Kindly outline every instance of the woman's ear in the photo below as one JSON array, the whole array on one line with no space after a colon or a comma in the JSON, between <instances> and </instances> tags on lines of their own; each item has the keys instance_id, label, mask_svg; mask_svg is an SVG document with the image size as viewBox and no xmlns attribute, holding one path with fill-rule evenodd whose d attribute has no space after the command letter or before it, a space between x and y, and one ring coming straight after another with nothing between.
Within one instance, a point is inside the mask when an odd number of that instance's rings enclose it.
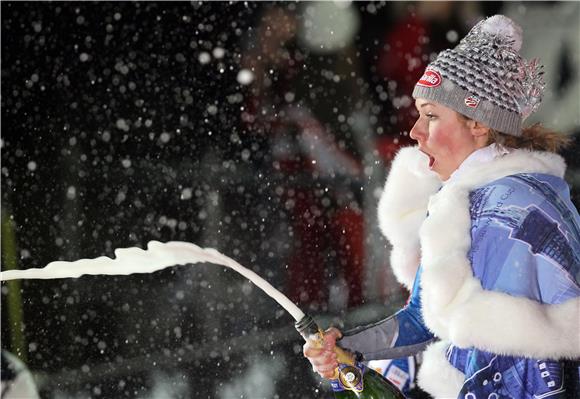
<instances>
[{"instance_id":1,"label":"woman's ear","mask_svg":"<svg viewBox=\"0 0 580 399\"><path fill-rule=\"evenodd\" d=\"M485 137L485 138L489 135L490 129L488 126L480 122L470 119L467 123L471 133L475 138L481 138Z\"/></svg>"}]
</instances>

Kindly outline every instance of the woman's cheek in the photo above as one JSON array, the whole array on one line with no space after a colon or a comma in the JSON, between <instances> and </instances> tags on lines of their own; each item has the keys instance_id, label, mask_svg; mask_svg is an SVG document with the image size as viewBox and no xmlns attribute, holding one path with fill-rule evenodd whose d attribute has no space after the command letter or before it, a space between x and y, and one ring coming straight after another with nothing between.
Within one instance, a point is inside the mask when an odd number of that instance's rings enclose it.
<instances>
[{"instance_id":1,"label":"woman's cheek","mask_svg":"<svg viewBox=\"0 0 580 399\"><path fill-rule=\"evenodd\" d=\"M436 146L440 150L438 151L448 152L453 150L453 146L454 144L452 139L445 129L445 128L438 127L437 129L434 129L432 136L431 134L432 140L432 144Z\"/></svg>"}]
</instances>

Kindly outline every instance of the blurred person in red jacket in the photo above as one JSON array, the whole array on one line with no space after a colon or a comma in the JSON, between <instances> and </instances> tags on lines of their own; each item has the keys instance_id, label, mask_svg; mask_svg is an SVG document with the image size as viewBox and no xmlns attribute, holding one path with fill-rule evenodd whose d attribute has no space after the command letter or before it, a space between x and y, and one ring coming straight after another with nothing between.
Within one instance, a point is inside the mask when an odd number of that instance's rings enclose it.
<instances>
[{"instance_id":1,"label":"blurred person in red jacket","mask_svg":"<svg viewBox=\"0 0 580 399\"><path fill-rule=\"evenodd\" d=\"M445 2L423 2L394 4L392 11L400 14L398 20L385 34L383 47L378 56L375 72L386 81L386 90L389 100L384 111L384 126L386 134L379 138L378 145L379 152L385 161L390 162L396 152L400 147L413 144L408 134L417 117L413 100L409 95L427 65L438 52L456 43L458 39L466 34L468 29L479 16L479 7L478 3L443 1Z\"/></svg>"},{"instance_id":2,"label":"blurred person in red jacket","mask_svg":"<svg viewBox=\"0 0 580 399\"><path fill-rule=\"evenodd\" d=\"M266 160L274 170L288 178L286 184L278 190L281 202L290 219L292 249L288 261L287 295L295 302L326 311L332 276L340 274L348 288L347 306L361 305L363 298L362 286L364 253L363 236L363 219L359 200L353 192L353 185L360 184L362 168L353 140L343 137L345 133L326 120L338 118L331 111L329 115L321 111L325 105L338 103L332 94L316 97L320 75L318 66L312 67L313 63L320 62L321 57L311 57L307 50L298 45L297 36L301 20L293 5L275 5L266 7L258 25L254 31L254 37L242 61L242 66L251 72L253 77L242 115L247 132L260 140L267 136L269 152ZM312 75L310 69L317 72Z\"/></svg>"}]
</instances>

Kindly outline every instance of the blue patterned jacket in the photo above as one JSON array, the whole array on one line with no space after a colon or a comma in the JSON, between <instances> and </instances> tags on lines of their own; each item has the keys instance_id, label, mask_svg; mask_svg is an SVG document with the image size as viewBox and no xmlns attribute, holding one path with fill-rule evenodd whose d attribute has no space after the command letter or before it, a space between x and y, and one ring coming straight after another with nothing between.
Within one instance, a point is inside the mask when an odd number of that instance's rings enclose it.
<instances>
[{"instance_id":1,"label":"blue patterned jacket","mask_svg":"<svg viewBox=\"0 0 580 399\"><path fill-rule=\"evenodd\" d=\"M434 397L485 398L580 398L580 218L569 197L569 188L562 178L564 167L562 159L553 154L517 151L464 175L461 180L441 187L434 183L428 172L417 170L421 157L415 149L409 148L399 154L391 171L380 207L381 227L393 245L392 265L401 282L413 289L408 306L392 317L347 333L341 344L362 354L367 359L407 356L427 348L419 375L419 385ZM395 192L400 183L414 179L431 189L414 198ZM399 232L396 228L397 223L404 226ZM414 272L414 282L408 279ZM416 237L412 235L414 223Z\"/></svg>"}]
</instances>

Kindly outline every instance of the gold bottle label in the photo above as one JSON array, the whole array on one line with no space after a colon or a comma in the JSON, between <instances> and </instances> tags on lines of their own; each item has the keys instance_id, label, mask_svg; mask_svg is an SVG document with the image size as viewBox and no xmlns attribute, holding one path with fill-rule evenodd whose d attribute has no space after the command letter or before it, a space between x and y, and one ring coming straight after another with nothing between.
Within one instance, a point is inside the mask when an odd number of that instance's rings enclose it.
<instances>
[{"instance_id":1,"label":"gold bottle label","mask_svg":"<svg viewBox=\"0 0 580 399\"><path fill-rule=\"evenodd\" d=\"M362 392L364 388L363 378L366 368L362 363L357 362L353 365L339 364L338 371L338 379L330 381L333 391L341 391L348 390L358 392Z\"/></svg>"}]
</instances>

